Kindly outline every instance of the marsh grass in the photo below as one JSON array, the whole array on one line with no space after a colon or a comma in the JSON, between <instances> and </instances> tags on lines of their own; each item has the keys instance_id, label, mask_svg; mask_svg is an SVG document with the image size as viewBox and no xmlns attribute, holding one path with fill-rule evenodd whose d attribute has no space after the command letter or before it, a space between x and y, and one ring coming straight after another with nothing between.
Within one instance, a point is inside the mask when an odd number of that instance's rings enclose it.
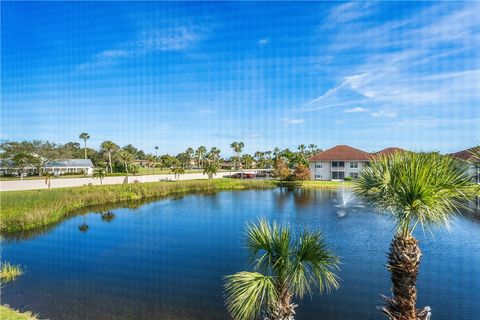
<instances>
[{"instance_id":1,"label":"marsh grass","mask_svg":"<svg viewBox=\"0 0 480 320\"><path fill-rule=\"evenodd\" d=\"M5 305L1 306L0 307L0 319L3 320L37 320L37 319L36 315L35 315L30 312L26 312L22 313L14 310Z\"/></svg>"},{"instance_id":2,"label":"marsh grass","mask_svg":"<svg viewBox=\"0 0 480 320\"><path fill-rule=\"evenodd\" d=\"M216 180L193 180L173 182L135 183L130 184L93 186L87 186L46 190L11 191L0 193L0 202L1 206L0 215L0 231L6 233L31 229L48 225L56 222L69 215L73 210L92 205L104 204L132 200L138 200L146 198L167 196L173 194L191 192L200 192L222 190L261 189L276 187L276 181L266 180L252 180L218 179Z\"/></svg>"},{"instance_id":3,"label":"marsh grass","mask_svg":"<svg viewBox=\"0 0 480 320\"><path fill-rule=\"evenodd\" d=\"M22 268L18 265L13 265L7 262L2 262L0 268L0 280L2 283L6 283L14 280L23 273Z\"/></svg>"}]
</instances>

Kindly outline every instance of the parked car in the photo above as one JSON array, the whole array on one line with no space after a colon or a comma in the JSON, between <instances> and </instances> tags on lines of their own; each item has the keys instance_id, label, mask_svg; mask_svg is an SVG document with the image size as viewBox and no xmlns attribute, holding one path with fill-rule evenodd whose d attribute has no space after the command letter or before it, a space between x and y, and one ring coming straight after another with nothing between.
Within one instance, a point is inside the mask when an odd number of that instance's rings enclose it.
<instances>
[{"instance_id":1,"label":"parked car","mask_svg":"<svg viewBox=\"0 0 480 320\"><path fill-rule=\"evenodd\" d=\"M254 174L250 173L236 173L230 176L231 178L240 179L252 179L256 176Z\"/></svg>"}]
</instances>

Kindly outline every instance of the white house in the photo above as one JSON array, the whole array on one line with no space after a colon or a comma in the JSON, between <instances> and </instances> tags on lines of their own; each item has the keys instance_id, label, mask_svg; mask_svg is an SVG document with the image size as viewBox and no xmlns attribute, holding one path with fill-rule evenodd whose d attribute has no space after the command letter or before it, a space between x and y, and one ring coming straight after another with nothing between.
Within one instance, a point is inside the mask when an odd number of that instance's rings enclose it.
<instances>
[{"instance_id":1,"label":"white house","mask_svg":"<svg viewBox=\"0 0 480 320\"><path fill-rule=\"evenodd\" d=\"M93 165L90 159L70 159L68 160L60 160L47 162L44 167L45 172L50 173L56 176L64 174L84 173L87 175L93 175Z\"/></svg>"},{"instance_id":2,"label":"white house","mask_svg":"<svg viewBox=\"0 0 480 320\"><path fill-rule=\"evenodd\" d=\"M311 178L315 180L344 180L346 176L354 179L358 178L364 166L366 166L372 158L371 154L361 150L345 145L337 145L337 146L322 152L317 153L309 159L310 163L310 170Z\"/></svg>"},{"instance_id":3,"label":"white house","mask_svg":"<svg viewBox=\"0 0 480 320\"><path fill-rule=\"evenodd\" d=\"M475 159L478 161L473 161L474 159L473 152L476 151L478 152L478 149L480 149L480 146L476 146L478 147L474 147L454 153L448 155L450 156L457 159L458 160L463 161L468 164L468 172L473 181L477 182L475 183L480 183L480 159Z\"/></svg>"}]
</instances>

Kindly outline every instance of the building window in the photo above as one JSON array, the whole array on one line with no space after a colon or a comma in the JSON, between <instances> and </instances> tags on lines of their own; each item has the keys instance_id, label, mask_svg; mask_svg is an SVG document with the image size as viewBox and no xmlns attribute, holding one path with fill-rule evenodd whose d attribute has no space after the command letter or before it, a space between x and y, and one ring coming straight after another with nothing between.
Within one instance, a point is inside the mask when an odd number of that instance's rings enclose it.
<instances>
[{"instance_id":1,"label":"building window","mask_svg":"<svg viewBox=\"0 0 480 320\"><path fill-rule=\"evenodd\" d=\"M346 174L342 171L336 171L332 172L332 180L343 180L344 178L344 174Z\"/></svg>"},{"instance_id":2,"label":"building window","mask_svg":"<svg viewBox=\"0 0 480 320\"><path fill-rule=\"evenodd\" d=\"M343 168L344 166L344 162L342 161L333 161L332 163L332 167L336 168L340 167Z\"/></svg>"},{"instance_id":3,"label":"building window","mask_svg":"<svg viewBox=\"0 0 480 320\"><path fill-rule=\"evenodd\" d=\"M357 172L351 172L350 175L351 178L355 179L359 178L359 173Z\"/></svg>"},{"instance_id":4,"label":"building window","mask_svg":"<svg viewBox=\"0 0 480 320\"><path fill-rule=\"evenodd\" d=\"M350 168L358 168L358 162L350 162Z\"/></svg>"},{"instance_id":5,"label":"building window","mask_svg":"<svg viewBox=\"0 0 480 320\"><path fill-rule=\"evenodd\" d=\"M316 163L315 166L315 168L322 168L322 163Z\"/></svg>"},{"instance_id":6,"label":"building window","mask_svg":"<svg viewBox=\"0 0 480 320\"><path fill-rule=\"evenodd\" d=\"M320 180L318 179L322 179L322 175L320 174L315 174L315 179Z\"/></svg>"}]
</instances>

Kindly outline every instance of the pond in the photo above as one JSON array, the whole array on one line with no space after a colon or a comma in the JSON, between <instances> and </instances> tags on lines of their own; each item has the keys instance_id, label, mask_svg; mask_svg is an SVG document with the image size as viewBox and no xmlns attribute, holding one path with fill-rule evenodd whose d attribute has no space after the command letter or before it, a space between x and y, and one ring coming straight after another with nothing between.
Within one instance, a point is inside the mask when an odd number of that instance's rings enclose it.
<instances>
[{"instance_id":1,"label":"pond","mask_svg":"<svg viewBox=\"0 0 480 320\"><path fill-rule=\"evenodd\" d=\"M2 287L2 303L21 310L31 310L45 319L227 319L228 315L224 306L222 292L223 276L247 269L244 237L245 223L261 217L322 231L327 241L341 260L341 288L328 295L307 297L297 307L297 319L385 319L375 308L381 303L380 294L389 294L390 282L389 275L385 267L386 255L393 233L393 223L384 216L376 214L356 200L335 191L273 189L275 190L224 192L209 194L191 194L141 203L127 203L108 208L91 208L48 229L6 237L3 241L2 260L24 266L26 274ZM472 213L454 218L450 228L437 228L430 234L418 230L417 235L424 254L418 280L419 306L429 305L433 311L432 319L480 319L480 214ZM102 216L99 211L111 213ZM348 200L344 207L342 198Z\"/></svg>"}]
</instances>

